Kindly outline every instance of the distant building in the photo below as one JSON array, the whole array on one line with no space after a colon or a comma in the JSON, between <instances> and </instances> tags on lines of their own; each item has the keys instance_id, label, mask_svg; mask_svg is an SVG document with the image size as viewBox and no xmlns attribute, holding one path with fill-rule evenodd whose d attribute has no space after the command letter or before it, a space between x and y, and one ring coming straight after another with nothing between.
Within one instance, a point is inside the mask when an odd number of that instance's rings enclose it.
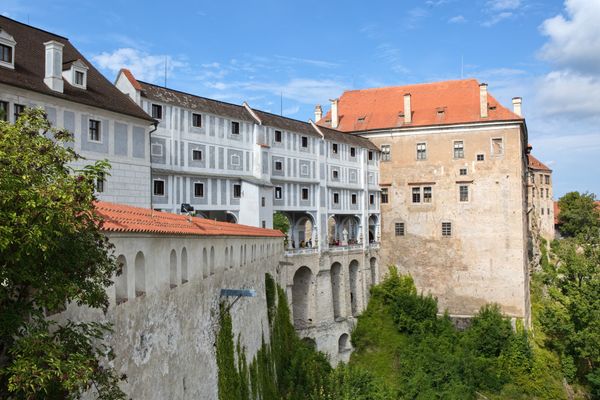
<instances>
[{"instance_id":1,"label":"distant building","mask_svg":"<svg viewBox=\"0 0 600 400\"><path fill-rule=\"evenodd\" d=\"M528 319L530 306L527 249L527 128L521 113L521 98L513 98L513 110L507 109L488 93L487 86L472 79L349 91L332 102L331 109L318 123L322 125L367 138L381 149L380 177L382 222L381 266L396 265L401 271L412 275L419 290L437 296L441 312L445 309L454 317L471 316L488 302L498 303L506 315ZM319 106L316 115L322 114Z\"/></svg>"},{"instance_id":2,"label":"distant building","mask_svg":"<svg viewBox=\"0 0 600 400\"><path fill-rule=\"evenodd\" d=\"M546 240L550 241L554 239L555 235L555 223L554 206L552 184L552 170L550 169L531 154L528 154L528 166L529 170L528 187L528 200L530 229L534 232L539 232Z\"/></svg>"},{"instance_id":3,"label":"distant building","mask_svg":"<svg viewBox=\"0 0 600 400\"><path fill-rule=\"evenodd\" d=\"M146 207L150 207L150 174L149 131L154 122L152 118L100 74L88 60L74 47L68 39L0 16L0 117L13 123L26 107L39 107L45 110L48 120L56 127L67 130L74 134L74 149L86 159L77 162L75 166L98 160L106 159L113 165L109 175L97 183L98 197L103 200Z\"/></svg>"}]
</instances>

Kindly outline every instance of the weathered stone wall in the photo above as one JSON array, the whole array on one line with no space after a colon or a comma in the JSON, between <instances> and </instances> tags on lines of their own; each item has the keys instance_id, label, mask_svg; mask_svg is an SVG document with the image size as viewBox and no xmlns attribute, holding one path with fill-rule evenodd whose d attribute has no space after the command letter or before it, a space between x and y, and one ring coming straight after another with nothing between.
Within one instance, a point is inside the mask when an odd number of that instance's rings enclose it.
<instances>
[{"instance_id":1,"label":"weathered stone wall","mask_svg":"<svg viewBox=\"0 0 600 400\"><path fill-rule=\"evenodd\" d=\"M400 272L412 274L418 290L437 296L441 312L446 309L453 316L467 316L475 314L484 303L497 302L506 314L514 317L527 318L529 313L528 281L526 244L527 234L524 140L519 124L437 129L374 135L367 135L377 145L391 144L391 160L380 164L382 186L389 190L389 202L382 205L382 232L381 265L383 274L389 265L398 265ZM415 204L412 200L412 187L432 187L432 199L430 203L423 203ZM462 141L464 145L464 158L454 158L454 141ZM416 143L426 143L427 150L426 159L417 160ZM492 138L502 138L504 149L501 155L493 150ZM459 188L462 184L468 186L468 201L460 201ZM452 223L452 235L442 236L442 222ZM396 236L395 223L404 223L404 236ZM477 161L477 154L483 154L483 161ZM461 175L460 169L466 169L466 174Z\"/></svg>"},{"instance_id":2,"label":"weathered stone wall","mask_svg":"<svg viewBox=\"0 0 600 400\"><path fill-rule=\"evenodd\" d=\"M133 294L132 286L136 278L134 262L140 252L144 253L145 265L146 291L144 295L132 296L125 302L115 305L115 287L108 289L112 304L105 317L101 312L72 306L61 316L83 320L95 319L114 323L114 333L109 339L117 357L112 364L116 371L127 375L128 380L121 386L130 399L217 399L217 375L215 335L218 330L219 303L222 299L231 302L233 298L223 299L218 296L221 288L251 288L256 290L257 298L240 298L231 309L234 334L241 338L241 344L246 347L248 359L252 358L261 345L262 337L269 341L266 298L264 283L267 271L275 277L283 249L282 238L196 237L171 237L144 235L110 234L110 240L115 246L115 255L124 257L127 263L126 271L129 287L128 293ZM171 279L172 255L174 249L176 256L177 280L181 282L184 248L187 255L188 281L174 286ZM203 251L209 248L207 260L209 265L203 264ZM234 248L233 257L226 253L225 248ZM210 248L215 254L211 264Z\"/></svg>"}]
</instances>

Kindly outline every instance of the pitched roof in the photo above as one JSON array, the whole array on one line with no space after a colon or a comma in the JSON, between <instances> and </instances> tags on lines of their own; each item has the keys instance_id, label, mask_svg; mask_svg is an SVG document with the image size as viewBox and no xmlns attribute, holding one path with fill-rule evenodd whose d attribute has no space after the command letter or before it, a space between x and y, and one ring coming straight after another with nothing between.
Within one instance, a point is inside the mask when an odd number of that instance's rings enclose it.
<instances>
[{"instance_id":1,"label":"pitched roof","mask_svg":"<svg viewBox=\"0 0 600 400\"><path fill-rule=\"evenodd\" d=\"M254 122L254 119L243 106L198 96L172 89L137 80L142 87L141 95L151 100L172 104L185 108L216 115L228 117L232 119L250 122Z\"/></svg>"},{"instance_id":2,"label":"pitched roof","mask_svg":"<svg viewBox=\"0 0 600 400\"><path fill-rule=\"evenodd\" d=\"M361 146L373 150L378 151L380 150L374 143L367 139L362 137L349 134L333 129L326 127L320 126L319 128L324 135L327 140L335 142L345 143L345 144Z\"/></svg>"},{"instance_id":3,"label":"pitched roof","mask_svg":"<svg viewBox=\"0 0 600 400\"><path fill-rule=\"evenodd\" d=\"M100 73L71 43L67 38L18 22L0 15L0 28L12 36L16 42L14 57L14 69L0 68L0 83L18 87L51 96L135 117L152 122L152 118L146 113L126 95L121 92ZM63 62L67 65L79 59L88 66L87 77L87 89L82 89L70 85L65 79L63 93L52 90L44 83L45 71L45 48L44 43L53 40L63 44Z\"/></svg>"},{"instance_id":4,"label":"pitched roof","mask_svg":"<svg viewBox=\"0 0 600 400\"><path fill-rule=\"evenodd\" d=\"M133 75L129 69L125 68L121 68L121 71L130 82L134 88L135 89L140 91L142 90L142 86L140 84Z\"/></svg>"},{"instance_id":5,"label":"pitched roof","mask_svg":"<svg viewBox=\"0 0 600 400\"><path fill-rule=\"evenodd\" d=\"M480 118L480 90L478 81L474 79L458 80L390 87L345 91L339 99L338 107L339 125L337 129L343 131L363 131L394 128L405 126L410 127L467 123L493 121L520 121L524 119L504 107L492 96L488 92L488 118ZM411 94L412 123L404 124L404 94ZM320 125L330 126L331 112L319 121Z\"/></svg>"},{"instance_id":6,"label":"pitched roof","mask_svg":"<svg viewBox=\"0 0 600 400\"><path fill-rule=\"evenodd\" d=\"M243 225L216 221L195 217L191 217L120 204L100 201L95 203L96 212L103 220L101 227L103 231L110 232L149 233L156 234L209 236L233 236L256 237L284 237L283 233L278 230L266 229Z\"/></svg>"},{"instance_id":7,"label":"pitched roof","mask_svg":"<svg viewBox=\"0 0 600 400\"><path fill-rule=\"evenodd\" d=\"M528 154L528 162L529 168L536 170L552 172L552 170L544 164L531 154Z\"/></svg>"}]
</instances>

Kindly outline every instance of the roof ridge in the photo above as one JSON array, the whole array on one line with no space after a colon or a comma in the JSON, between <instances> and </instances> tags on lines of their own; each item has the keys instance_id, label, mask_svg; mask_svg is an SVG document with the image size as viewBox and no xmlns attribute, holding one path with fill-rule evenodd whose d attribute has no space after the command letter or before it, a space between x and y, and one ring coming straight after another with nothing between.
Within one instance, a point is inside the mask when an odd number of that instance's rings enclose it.
<instances>
[{"instance_id":1,"label":"roof ridge","mask_svg":"<svg viewBox=\"0 0 600 400\"><path fill-rule=\"evenodd\" d=\"M435 85L444 83L455 82L466 82L471 81L480 82L475 78L465 78L463 79L452 79L440 81L426 82L414 83L402 85L392 85L379 87L375 87L359 89L346 90L342 93L354 92L369 91L387 89L396 89L411 86L418 86Z\"/></svg>"},{"instance_id":2,"label":"roof ridge","mask_svg":"<svg viewBox=\"0 0 600 400\"><path fill-rule=\"evenodd\" d=\"M0 19L1 18L7 19L11 21L35 30L52 35L65 40L70 41L67 37L48 31L31 25L25 23L9 17L2 15L0 15ZM0 28L2 28L1 24Z\"/></svg>"}]
</instances>

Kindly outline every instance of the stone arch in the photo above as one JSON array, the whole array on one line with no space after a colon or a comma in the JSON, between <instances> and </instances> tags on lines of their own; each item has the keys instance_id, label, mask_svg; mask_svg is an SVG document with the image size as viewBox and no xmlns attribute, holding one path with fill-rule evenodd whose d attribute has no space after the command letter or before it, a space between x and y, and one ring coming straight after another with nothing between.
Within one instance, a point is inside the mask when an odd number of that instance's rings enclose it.
<instances>
[{"instance_id":1,"label":"stone arch","mask_svg":"<svg viewBox=\"0 0 600 400\"><path fill-rule=\"evenodd\" d=\"M174 288L176 287L178 282L177 275L177 256L176 252L173 248L170 254L170 288Z\"/></svg>"},{"instance_id":2,"label":"stone arch","mask_svg":"<svg viewBox=\"0 0 600 400\"><path fill-rule=\"evenodd\" d=\"M310 248L316 244L316 240L313 240L313 231L315 224L313 217L309 214L304 214L299 216L291 227L292 233L292 237L295 243L294 244L296 248L308 247L309 240L311 244Z\"/></svg>"},{"instance_id":3,"label":"stone arch","mask_svg":"<svg viewBox=\"0 0 600 400\"><path fill-rule=\"evenodd\" d=\"M215 273L215 253L214 246L211 246L210 251L210 262L209 266L210 270L210 275L214 275Z\"/></svg>"},{"instance_id":4,"label":"stone arch","mask_svg":"<svg viewBox=\"0 0 600 400\"><path fill-rule=\"evenodd\" d=\"M124 255L120 255L117 259L117 263L120 267L121 271L120 275L116 276L115 280L116 305L121 304L128 300L128 273L126 257Z\"/></svg>"},{"instance_id":5,"label":"stone arch","mask_svg":"<svg viewBox=\"0 0 600 400\"><path fill-rule=\"evenodd\" d=\"M368 229L369 241L368 243L376 242L378 239L378 233L379 219L377 215L370 215L368 221Z\"/></svg>"},{"instance_id":6,"label":"stone arch","mask_svg":"<svg viewBox=\"0 0 600 400\"><path fill-rule=\"evenodd\" d=\"M184 246L181 252L181 283L183 284L187 282L188 282L189 278L188 271L188 264L187 251L185 247Z\"/></svg>"},{"instance_id":7,"label":"stone arch","mask_svg":"<svg viewBox=\"0 0 600 400\"><path fill-rule=\"evenodd\" d=\"M143 252L139 251L135 258L135 293L136 297L145 295L146 291L146 275L145 258Z\"/></svg>"},{"instance_id":8,"label":"stone arch","mask_svg":"<svg viewBox=\"0 0 600 400\"><path fill-rule=\"evenodd\" d=\"M208 275L208 268L209 270L208 260L207 249L205 248L203 248L202 257L202 272L203 278L206 278Z\"/></svg>"},{"instance_id":9,"label":"stone arch","mask_svg":"<svg viewBox=\"0 0 600 400\"><path fill-rule=\"evenodd\" d=\"M301 266L295 273L293 279L292 295L293 317L295 327L300 329L313 323L313 319L314 287L315 286L314 279L312 272L307 266Z\"/></svg>"},{"instance_id":10,"label":"stone arch","mask_svg":"<svg viewBox=\"0 0 600 400\"><path fill-rule=\"evenodd\" d=\"M238 223L238 219L236 215L232 212L228 211L226 213L226 222L231 223Z\"/></svg>"},{"instance_id":11,"label":"stone arch","mask_svg":"<svg viewBox=\"0 0 600 400\"><path fill-rule=\"evenodd\" d=\"M359 268L359 262L356 260L351 260L349 267L349 284L350 292L351 316L357 316L359 312L359 298L360 294L359 289L360 289Z\"/></svg>"},{"instance_id":12,"label":"stone arch","mask_svg":"<svg viewBox=\"0 0 600 400\"><path fill-rule=\"evenodd\" d=\"M349 244L354 244L358 243L362 241L362 236L361 221L359 217L355 215L349 215L342 218L337 228L338 232L338 239L340 240L340 244L344 245ZM346 244L345 238L347 238L347 242Z\"/></svg>"},{"instance_id":13,"label":"stone arch","mask_svg":"<svg viewBox=\"0 0 600 400\"><path fill-rule=\"evenodd\" d=\"M375 285L378 281L377 282L378 265L376 257L372 257L370 260L370 268L371 282L371 286Z\"/></svg>"},{"instance_id":14,"label":"stone arch","mask_svg":"<svg viewBox=\"0 0 600 400\"><path fill-rule=\"evenodd\" d=\"M338 352L341 353L350 350L349 335L346 333L344 333L339 337L338 342Z\"/></svg>"},{"instance_id":15,"label":"stone arch","mask_svg":"<svg viewBox=\"0 0 600 400\"><path fill-rule=\"evenodd\" d=\"M342 268L341 264L338 262L334 262L331 266L330 275L331 279L332 291L332 295L333 309L334 319L338 319L344 316L344 303L343 299L344 293L343 287Z\"/></svg>"},{"instance_id":16,"label":"stone arch","mask_svg":"<svg viewBox=\"0 0 600 400\"><path fill-rule=\"evenodd\" d=\"M334 217L333 215L328 217L327 222L328 245L334 245L339 239L337 236L337 222L335 216Z\"/></svg>"}]
</instances>

